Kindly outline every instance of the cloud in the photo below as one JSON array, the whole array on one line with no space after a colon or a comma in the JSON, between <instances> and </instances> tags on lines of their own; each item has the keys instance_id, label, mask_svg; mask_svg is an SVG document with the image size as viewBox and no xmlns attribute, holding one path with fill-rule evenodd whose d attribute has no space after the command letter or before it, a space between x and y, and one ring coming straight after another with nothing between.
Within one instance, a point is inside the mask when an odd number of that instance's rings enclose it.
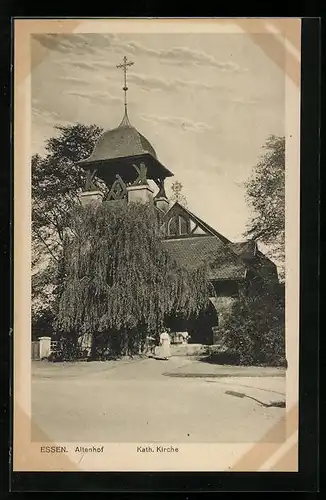
<instances>
[{"instance_id":1,"label":"cloud","mask_svg":"<svg viewBox=\"0 0 326 500\"><path fill-rule=\"evenodd\" d=\"M128 75L128 81L133 83L144 90L165 91L170 92L188 89L205 90L218 89L229 92L228 88L217 85L208 84L202 81L160 78L149 75L129 72ZM116 71L116 65L104 59L102 60L73 60L70 58L58 61L59 64L69 64L70 67L74 66L75 68L90 71L92 71L94 76L98 79L116 79L122 76ZM70 77L61 77L58 79L65 81L78 84L84 82L76 77ZM94 73L95 70L106 71L108 72L106 74L100 73Z\"/></svg>"},{"instance_id":2,"label":"cloud","mask_svg":"<svg viewBox=\"0 0 326 500\"><path fill-rule=\"evenodd\" d=\"M32 99L32 120L33 122L37 121L43 125L50 126L52 127L60 122L62 125L71 123L66 120L61 118L61 115L55 111L51 111L38 107L36 103L40 102L36 99Z\"/></svg>"},{"instance_id":3,"label":"cloud","mask_svg":"<svg viewBox=\"0 0 326 500\"><path fill-rule=\"evenodd\" d=\"M81 86L87 85L87 83L85 80L78 77L70 76L59 76L57 79L58 82L62 82L64 84L74 85Z\"/></svg>"},{"instance_id":4,"label":"cloud","mask_svg":"<svg viewBox=\"0 0 326 500\"><path fill-rule=\"evenodd\" d=\"M208 90L215 89L219 87L215 85L210 85L200 81L190 81L177 79L169 80L163 78L155 77L147 75L143 75L134 73L130 73L128 76L129 81L132 82L146 90L174 91L179 91L185 89Z\"/></svg>"},{"instance_id":5,"label":"cloud","mask_svg":"<svg viewBox=\"0 0 326 500\"><path fill-rule=\"evenodd\" d=\"M175 82L170 80L166 80L162 78L144 75L132 73L128 74L128 81L134 83L145 90L155 90L172 91L176 89Z\"/></svg>"},{"instance_id":6,"label":"cloud","mask_svg":"<svg viewBox=\"0 0 326 500\"><path fill-rule=\"evenodd\" d=\"M113 78L122 77L117 70L116 64L109 61L106 58L98 57L98 54L86 57L85 59L85 53L82 58L79 54L76 56L73 52L69 57L64 57L60 56L54 60L54 63L60 66L65 70L71 71L71 69L78 70L85 70L92 73L92 79L96 78L97 79L109 78L109 77Z\"/></svg>"},{"instance_id":7,"label":"cloud","mask_svg":"<svg viewBox=\"0 0 326 500\"><path fill-rule=\"evenodd\" d=\"M82 55L88 53L95 55L105 55L102 51L111 48L115 49L117 52L137 56L143 55L156 58L165 63L184 66L186 65L205 66L215 68L220 71L233 72L245 71L233 61L219 61L215 57L200 50L192 49L188 47L174 47L170 49L157 50L134 41L124 41L115 34L84 34L76 33L74 34L34 34L33 38L50 50L65 53ZM114 65L107 63L103 57L103 61L93 63L102 67L106 66L109 67Z\"/></svg>"},{"instance_id":8,"label":"cloud","mask_svg":"<svg viewBox=\"0 0 326 500\"><path fill-rule=\"evenodd\" d=\"M58 118L58 113L54 111L49 111L32 105L32 116L36 117L40 117L45 118L48 120L55 119L57 116Z\"/></svg>"},{"instance_id":9,"label":"cloud","mask_svg":"<svg viewBox=\"0 0 326 500\"><path fill-rule=\"evenodd\" d=\"M121 104L122 100L122 97L113 96L113 95L108 92L104 92L100 91L92 90L77 91L73 90L64 90L63 93L64 95L73 96L94 101L95 100L103 101L104 100L109 104L117 104L117 103Z\"/></svg>"},{"instance_id":10,"label":"cloud","mask_svg":"<svg viewBox=\"0 0 326 500\"><path fill-rule=\"evenodd\" d=\"M157 124L158 123L170 127L176 128L181 131L204 132L212 128L205 123L201 122L195 122L189 119L184 118L180 117L167 117L152 115L143 114L141 117L143 120Z\"/></svg>"},{"instance_id":11,"label":"cloud","mask_svg":"<svg viewBox=\"0 0 326 500\"><path fill-rule=\"evenodd\" d=\"M80 69L92 70L94 68L93 63L94 62L81 60L77 60L65 59L67 60L62 60L56 61L63 65L68 64L66 65L71 65Z\"/></svg>"},{"instance_id":12,"label":"cloud","mask_svg":"<svg viewBox=\"0 0 326 500\"><path fill-rule=\"evenodd\" d=\"M96 52L96 48L101 45L106 47L110 46L111 41L115 40L115 35L105 34L98 35L77 33L72 34L51 33L47 34L35 34L31 36L43 46L50 50L65 53L78 53L83 54Z\"/></svg>"},{"instance_id":13,"label":"cloud","mask_svg":"<svg viewBox=\"0 0 326 500\"><path fill-rule=\"evenodd\" d=\"M133 83L145 90L172 91L179 91L187 88L190 89L204 90L219 89L226 91L230 89L215 85L211 85L201 81L193 81L177 79L167 79L138 73L128 73L128 81ZM116 65L107 61L91 60L92 61L66 59L68 60L59 61L60 64L68 64L77 68L92 71L97 69L102 70L108 70L107 74L101 76L101 78L108 79L116 79L121 76L118 72L109 70L113 69L116 70ZM64 80L68 81L70 78L72 83L76 82L78 84L78 78L74 77L60 77L60 80Z\"/></svg>"},{"instance_id":14,"label":"cloud","mask_svg":"<svg viewBox=\"0 0 326 500\"><path fill-rule=\"evenodd\" d=\"M225 71L236 72L243 71L236 63L229 61L220 61L203 51L187 48L189 47L175 47L170 49L156 50L145 46L137 42L121 42L116 38L113 43L114 47L122 51L126 51L133 55L146 55L155 57L160 59L161 62L182 65L186 65L207 66L219 69L221 71Z\"/></svg>"},{"instance_id":15,"label":"cloud","mask_svg":"<svg viewBox=\"0 0 326 500\"><path fill-rule=\"evenodd\" d=\"M93 71L97 69L102 70L109 70L113 69L116 70L116 64L110 62L104 59L100 60L99 59L97 60L93 59L88 61L82 60L76 60L66 59L68 60L63 60L59 61L61 65L62 64L69 64L81 69L85 69L88 70Z\"/></svg>"}]
</instances>

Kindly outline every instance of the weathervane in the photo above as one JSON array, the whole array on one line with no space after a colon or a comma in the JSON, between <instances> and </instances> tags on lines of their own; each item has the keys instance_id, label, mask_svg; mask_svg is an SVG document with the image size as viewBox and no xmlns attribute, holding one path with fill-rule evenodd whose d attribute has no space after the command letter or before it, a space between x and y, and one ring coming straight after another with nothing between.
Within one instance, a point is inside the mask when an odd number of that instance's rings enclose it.
<instances>
[{"instance_id":1,"label":"weathervane","mask_svg":"<svg viewBox=\"0 0 326 500\"><path fill-rule=\"evenodd\" d=\"M125 111L127 111L127 89L128 91L127 82L127 69L135 63L131 61L128 61L126 56L124 56L123 61L124 62L119 65L117 65L117 68L122 69L124 73L124 88L123 86L124 94L124 101Z\"/></svg>"}]
</instances>

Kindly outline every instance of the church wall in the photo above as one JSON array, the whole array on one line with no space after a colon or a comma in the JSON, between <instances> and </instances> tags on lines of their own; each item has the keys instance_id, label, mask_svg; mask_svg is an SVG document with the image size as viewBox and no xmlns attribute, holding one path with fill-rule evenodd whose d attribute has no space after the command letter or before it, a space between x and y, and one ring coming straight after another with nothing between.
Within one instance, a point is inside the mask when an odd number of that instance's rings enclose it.
<instances>
[{"instance_id":1,"label":"church wall","mask_svg":"<svg viewBox=\"0 0 326 500\"><path fill-rule=\"evenodd\" d=\"M223 326L222 325L233 312L234 305L238 302L243 289L242 285L236 281L230 280L221 281L213 283L215 294L215 296L210 298L210 299L216 310L218 314L218 320L219 326Z\"/></svg>"},{"instance_id":2,"label":"church wall","mask_svg":"<svg viewBox=\"0 0 326 500\"><path fill-rule=\"evenodd\" d=\"M214 306L217 312L218 316L218 326L221 327L232 314L234 306L238 303L239 297L223 296L218 297L211 297L210 300Z\"/></svg>"},{"instance_id":3,"label":"church wall","mask_svg":"<svg viewBox=\"0 0 326 500\"><path fill-rule=\"evenodd\" d=\"M213 283L215 292L215 296L210 298L210 300L217 312L218 320L218 324L217 328L213 328L213 344L217 345L221 343L220 333L223 327L234 312L235 307L239 301L241 295L245 293L246 283L239 282L231 280L227 280L225 281L217 282Z\"/></svg>"}]
</instances>

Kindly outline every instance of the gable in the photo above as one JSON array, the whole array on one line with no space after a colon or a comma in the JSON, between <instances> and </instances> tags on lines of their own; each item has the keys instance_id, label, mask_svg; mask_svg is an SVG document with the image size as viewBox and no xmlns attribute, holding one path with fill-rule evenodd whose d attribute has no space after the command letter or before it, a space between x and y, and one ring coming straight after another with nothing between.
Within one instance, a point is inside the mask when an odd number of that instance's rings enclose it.
<instances>
[{"instance_id":1,"label":"gable","mask_svg":"<svg viewBox=\"0 0 326 500\"><path fill-rule=\"evenodd\" d=\"M197 217L184 207L178 203L175 203L164 216L163 228L166 239L178 238L193 237L210 236L214 235L213 230Z\"/></svg>"},{"instance_id":2,"label":"gable","mask_svg":"<svg viewBox=\"0 0 326 500\"><path fill-rule=\"evenodd\" d=\"M237 279L246 275L246 270L250 271L268 281L278 282L277 267L266 256L257 250L257 244L252 240L237 243L233 243L186 208L176 202L163 216L163 223L164 243L179 263L187 267L191 265L197 267L204 261L209 264L210 272L210 279Z\"/></svg>"}]
</instances>

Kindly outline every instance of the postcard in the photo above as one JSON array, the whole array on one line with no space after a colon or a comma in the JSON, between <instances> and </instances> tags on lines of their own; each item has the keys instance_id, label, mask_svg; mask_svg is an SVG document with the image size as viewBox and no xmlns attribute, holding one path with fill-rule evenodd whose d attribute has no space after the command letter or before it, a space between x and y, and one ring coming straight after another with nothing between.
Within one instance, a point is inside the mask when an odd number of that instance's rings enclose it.
<instances>
[{"instance_id":1,"label":"postcard","mask_svg":"<svg viewBox=\"0 0 326 500\"><path fill-rule=\"evenodd\" d=\"M299 274L300 102L301 19L237 19L15 19L14 26L14 392L13 471L232 471L298 471Z\"/></svg>"}]
</instances>

